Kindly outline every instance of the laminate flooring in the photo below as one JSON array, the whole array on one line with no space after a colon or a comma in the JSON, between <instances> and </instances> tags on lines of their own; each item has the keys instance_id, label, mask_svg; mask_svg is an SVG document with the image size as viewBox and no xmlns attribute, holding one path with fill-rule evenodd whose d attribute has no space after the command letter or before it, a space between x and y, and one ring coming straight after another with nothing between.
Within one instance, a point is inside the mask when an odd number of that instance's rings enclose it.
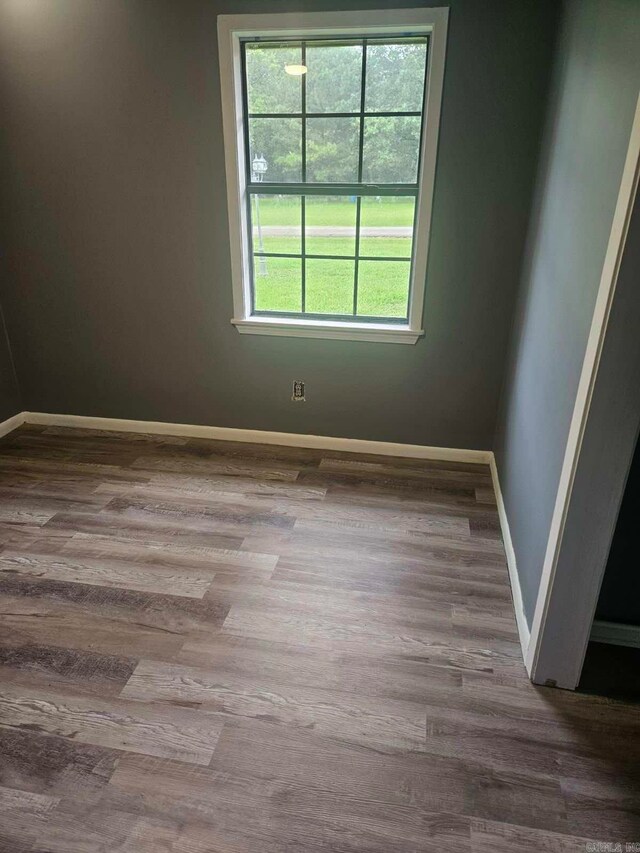
<instances>
[{"instance_id":1,"label":"laminate flooring","mask_svg":"<svg viewBox=\"0 0 640 853\"><path fill-rule=\"evenodd\" d=\"M490 474L486 466L178 438L26 426L0 440L0 852L17 853L500 853L504 851L586 852L589 842L640 842L640 708L600 697L532 686L523 668Z\"/></svg>"}]
</instances>

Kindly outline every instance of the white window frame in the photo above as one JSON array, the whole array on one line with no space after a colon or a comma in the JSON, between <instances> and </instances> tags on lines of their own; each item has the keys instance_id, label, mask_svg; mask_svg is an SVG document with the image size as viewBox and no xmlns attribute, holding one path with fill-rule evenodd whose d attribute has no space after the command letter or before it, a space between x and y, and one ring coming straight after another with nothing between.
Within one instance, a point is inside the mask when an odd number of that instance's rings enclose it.
<instances>
[{"instance_id":1,"label":"white window frame","mask_svg":"<svg viewBox=\"0 0 640 853\"><path fill-rule=\"evenodd\" d=\"M218 15L218 37L231 259L234 311L232 322L240 333L414 344L424 333L422 323L444 70L448 17L448 8L416 9L292 14ZM244 159L244 122L242 90L241 39L256 36L281 37L348 36L402 35L408 32L429 34L430 40L427 55L426 84L420 169L408 320L405 324L352 322L348 321L252 316L249 248Z\"/></svg>"}]
</instances>

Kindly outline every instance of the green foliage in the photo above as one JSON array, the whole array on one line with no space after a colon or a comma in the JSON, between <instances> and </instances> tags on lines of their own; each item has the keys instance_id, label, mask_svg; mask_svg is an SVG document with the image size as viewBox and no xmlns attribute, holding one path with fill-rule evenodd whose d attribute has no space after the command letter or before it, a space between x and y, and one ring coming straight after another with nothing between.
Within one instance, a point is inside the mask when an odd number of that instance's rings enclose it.
<instances>
[{"instance_id":1,"label":"green foliage","mask_svg":"<svg viewBox=\"0 0 640 853\"><path fill-rule=\"evenodd\" d=\"M426 52L425 42L373 43L369 44L367 52L366 87L365 110L374 112L379 111L392 111L405 112L420 111L422 106Z\"/></svg>"},{"instance_id":2,"label":"green foliage","mask_svg":"<svg viewBox=\"0 0 640 853\"><path fill-rule=\"evenodd\" d=\"M286 64L301 64L301 46L270 45L248 44L246 50L247 88L249 111L257 113L289 113L301 111L301 78L288 75L283 69Z\"/></svg>"},{"instance_id":3,"label":"green foliage","mask_svg":"<svg viewBox=\"0 0 640 853\"><path fill-rule=\"evenodd\" d=\"M359 119L330 117L331 113L359 112L361 98L363 44L351 43L307 45L305 62L308 68L305 81L308 112L326 113L328 117L307 119L307 180L314 182L355 182L357 178ZM390 43L372 41L367 45L365 111L419 111L422 107L426 50L426 43L420 40ZM363 180L367 182L416 182L420 124L419 117L381 116L365 119L363 147ZM302 78L285 73L286 64L302 64L302 53L300 45L250 44L246 49L249 110L254 113L296 113L302 110ZM301 182L302 146L302 122L300 118L254 119L249 122L250 156L263 155L269 164L267 179L280 182Z\"/></svg>"},{"instance_id":4,"label":"green foliage","mask_svg":"<svg viewBox=\"0 0 640 853\"><path fill-rule=\"evenodd\" d=\"M344 44L339 46L307 46L306 61L308 72L306 81L307 95L307 111L313 113L358 112L360 108L360 85L362 62L362 44Z\"/></svg>"},{"instance_id":5,"label":"green foliage","mask_svg":"<svg viewBox=\"0 0 640 853\"><path fill-rule=\"evenodd\" d=\"M358 148L359 120L355 118L346 118L322 117L307 120L307 180L311 182L333 182L356 183L358 178Z\"/></svg>"}]
</instances>

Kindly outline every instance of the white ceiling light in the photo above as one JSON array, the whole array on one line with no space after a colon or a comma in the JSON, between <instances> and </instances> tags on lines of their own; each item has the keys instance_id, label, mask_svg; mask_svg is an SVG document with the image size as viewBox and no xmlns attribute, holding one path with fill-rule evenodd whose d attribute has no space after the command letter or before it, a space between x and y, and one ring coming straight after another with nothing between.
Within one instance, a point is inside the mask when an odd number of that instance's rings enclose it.
<instances>
[{"instance_id":1,"label":"white ceiling light","mask_svg":"<svg viewBox=\"0 0 640 853\"><path fill-rule=\"evenodd\" d=\"M292 76L301 76L307 73L307 66L299 64L285 64L285 72Z\"/></svg>"}]
</instances>

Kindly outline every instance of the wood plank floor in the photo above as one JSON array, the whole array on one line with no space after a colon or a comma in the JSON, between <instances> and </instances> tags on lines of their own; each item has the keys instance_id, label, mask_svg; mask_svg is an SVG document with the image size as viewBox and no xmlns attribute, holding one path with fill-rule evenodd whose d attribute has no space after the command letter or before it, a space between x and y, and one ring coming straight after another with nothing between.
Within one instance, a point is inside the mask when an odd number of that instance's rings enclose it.
<instances>
[{"instance_id":1,"label":"wood plank floor","mask_svg":"<svg viewBox=\"0 0 640 853\"><path fill-rule=\"evenodd\" d=\"M366 853L585 851L588 841L640 842L640 706L531 686L521 660L490 476L485 466L360 456L277 447L25 426L0 441L0 852L13 853Z\"/></svg>"}]
</instances>

